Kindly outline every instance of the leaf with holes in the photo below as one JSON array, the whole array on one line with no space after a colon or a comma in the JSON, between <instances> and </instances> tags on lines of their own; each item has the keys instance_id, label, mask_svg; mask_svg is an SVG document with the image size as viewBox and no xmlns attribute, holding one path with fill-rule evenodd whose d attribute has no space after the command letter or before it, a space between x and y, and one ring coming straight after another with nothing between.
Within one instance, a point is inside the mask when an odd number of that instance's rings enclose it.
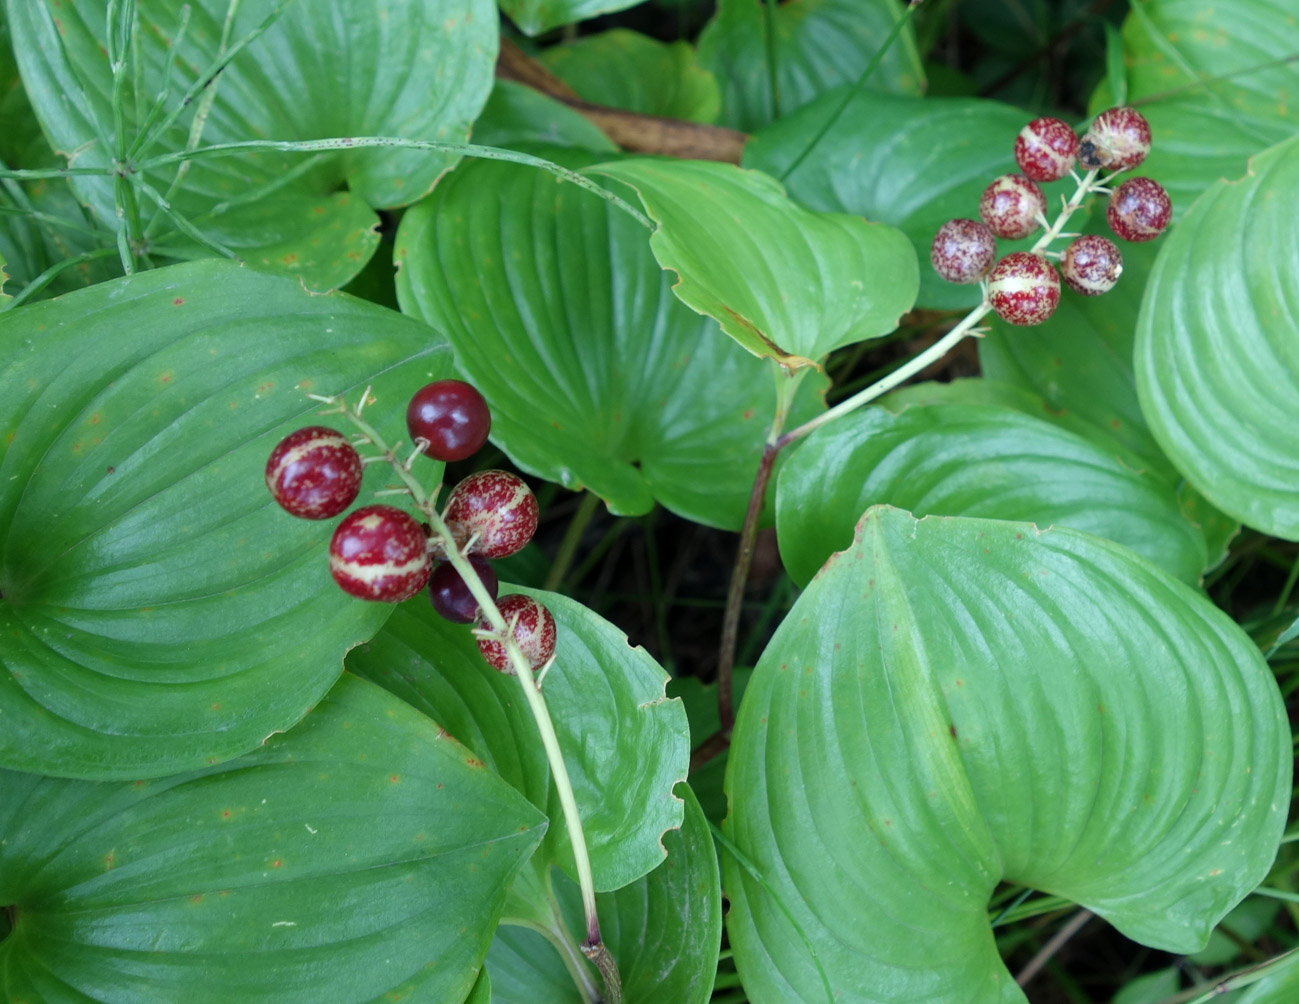
<instances>
[{"instance_id":1,"label":"leaf with holes","mask_svg":"<svg viewBox=\"0 0 1299 1004\"><path fill-rule=\"evenodd\" d=\"M277 441L295 428L323 422L305 392L352 393L374 383L374 419L391 440L404 435L404 403L417 387L450 371L450 354L423 324L340 294L312 296L296 280L259 273L227 262L210 261L160 269L8 312L0 319L0 353L7 361L0 388L0 621L6 642L0 650L0 767L57 775L93 778L139 778L190 770L244 753L300 719L340 675L344 652L379 629L391 607L357 602L339 591L329 575L326 551L333 524L292 518L274 503L264 485L264 465ZM383 486L383 473L376 469L362 491Z\"/></svg>"},{"instance_id":2,"label":"leaf with holes","mask_svg":"<svg viewBox=\"0 0 1299 1004\"><path fill-rule=\"evenodd\" d=\"M1 773L0 903L15 904L15 928L0 945L0 978L10 1001L130 1000L302 1004L324 1000L462 1000L474 984L510 882L539 839L545 824L537 811L423 717L371 684L346 675L304 723L227 764L152 781L97 783Z\"/></svg>"},{"instance_id":3,"label":"leaf with holes","mask_svg":"<svg viewBox=\"0 0 1299 1004\"><path fill-rule=\"evenodd\" d=\"M1002 879L1074 900L1096 912L1131 939L1178 955L1202 948L1218 920L1268 873L1285 825L1291 790L1292 740L1276 681L1247 635L1209 601L1119 545L1077 531L971 518L925 518L878 506L862 517L853 547L832 559L799 599L760 659L739 713L728 768L729 835L765 880L766 889L724 853L731 947L749 998L755 1004L837 1001L879 1004L925 999L990 1004L1026 1001L1000 960L986 910L989 896Z\"/></svg>"}]
</instances>

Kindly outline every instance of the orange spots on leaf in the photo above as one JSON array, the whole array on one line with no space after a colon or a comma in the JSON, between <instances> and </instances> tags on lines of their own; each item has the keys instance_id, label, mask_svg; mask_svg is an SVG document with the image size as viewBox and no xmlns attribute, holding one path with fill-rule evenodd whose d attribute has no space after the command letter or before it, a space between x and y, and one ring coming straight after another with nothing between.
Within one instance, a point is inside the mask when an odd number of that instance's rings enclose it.
<instances>
[{"instance_id":1,"label":"orange spots on leaf","mask_svg":"<svg viewBox=\"0 0 1299 1004\"><path fill-rule=\"evenodd\" d=\"M400 779L399 774L391 774L388 779L392 783L398 783Z\"/></svg>"},{"instance_id":2,"label":"orange spots on leaf","mask_svg":"<svg viewBox=\"0 0 1299 1004\"><path fill-rule=\"evenodd\" d=\"M168 384L171 382L173 375L172 373L168 371L160 375L159 379L162 384Z\"/></svg>"},{"instance_id":3,"label":"orange spots on leaf","mask_svg":"<svg viewBox=\"0 0 1299 1004\"><path fill-rule=\"evenodd\" d=\"M115 864L115 852L110 852L104 857L105 871L113 870Z\"/></svg>"},{"instance_id":4,"label":"orange spots on leaf","mask_svg":"<svg viewBox=\"0 0 1299 1004\"><path fill-rule=\"evenodd\" d=\"M750 408L745 410L742 414L742 418L747 421L751 419L754 415L754 409Z\"/></svg>"},{"instance_id":5,"label":"orange spots on leaf","mask_svg":"<svg viewBox=\"0 0 1299 1004\"><path fill-rule=\"evenodd\" d=\"M90 425L95 425L99 424L102 420L102 413L95 412L88 420Z\"/></svg>"},{"instance_id":6,"label":"orange spots on leaf","mask_svg":"<svg viewBox=\"0 0 1299 1004\"><path fill-rule=\"evenodd\" d=\"M465 759L466 764L472 767L481 768L485 767L485 763L478 759L471 757Z\"/></svg>"},{"instance_id":7,"label":"orange spots on leaf","mask_svg":"<svg viewBox=\"0 0 1299 1004\"><path fill-rule=\"evenodd\" d=\"M178 297L173 300L173 306L179 306L184 304L184 298Z\"/></svg>"},{"instance_id":8,"label":"orange spots on leaf","mask_svg":"<svg viewBox=\"0 0 1299 1004\"><path fill-rule=\"evenodd\" d=\"M196 894L190 898L191 902L198 903L202 902L205 897L201 894Z\"/></svg>"},{"instance_id":9,"label":"orange spots on leaf","mask_svg":"<svg viewBox=\"0 0 1299 1004\"><path fill-rule=\"evenodd\" d=\"M232 814L230 810L227 809L222 811L222 818L230 818Z\"/></svg>"},{"instance_id":10,"label":"orange spots on leaf","mask_svg":"<svg viewBox=\"0 0 1299 1004\"><path fill-rule=\"evenodd\" d=\"M280 869L283 865L282 859L276 859L271 862L271 867L275 869Z\"/></svg>"},{"instance_id":11,"label":"orange spots on leaf","mask_svg":"<svg viewBox=\"0 0 1299 1004\"><path fill-rule=\"evenodd\" d=\"M282 257L282 262L287 265L296 262L298 257L296 253L289 252Z\"/></svg>"}]
</instances>

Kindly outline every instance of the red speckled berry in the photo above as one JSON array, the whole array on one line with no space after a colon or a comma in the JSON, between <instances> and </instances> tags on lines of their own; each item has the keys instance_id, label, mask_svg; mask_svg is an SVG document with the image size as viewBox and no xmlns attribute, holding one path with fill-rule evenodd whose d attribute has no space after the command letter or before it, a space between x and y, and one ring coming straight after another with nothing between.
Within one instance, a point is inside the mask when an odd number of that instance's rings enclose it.
<instances>
[{"instance_id":1,"label":"red speckled berry","mask_svg":"<svg viewBox=\"0 0 1299 1004\"><path fill-rule=\"evenodd\" d=\"M398 602L417 594L429 579L431 566L425 533L419 522L404 511L389 506L373 505L355 510L342 520L336 529L330 544L330 571L338 585L349 594L362 599L383 602Z\"/></svg>"},{"instance_id":2,"label":"red speckled berry","mask_svg":"<svg viewBox=\"0 0 1299 1004\"><path fill-rule=\"evenodd\" d=\"M1112 231L1122 239L1132 242L1146 242L1156 239L1168 225L1171 219L1171 200L1163 187L1153 180L1145 177L1136 177L1123 182L1112 194L1107 207L1107 220Z\"/></svg>"},{"instance_id":3,"label":"red speckled berry","mask_svg":"<svg viewBox=\"0 0 1299 1004\"><path fill-rule=\"evenodd\" d=\"M479 605L466 583L454 566L448 562L440 562L435 566L429 581L430 600L436 612L445 619L454 623L465 624L472 623L479 614ZM477 556L469 556L469 561L493 599L498 595L498 579L489 562Z\"/></svg>"},{"instance_id":4,"label":"red speckled berry","mask_svg":"<svg viewBox=\"0 0 1299 1004\"><path fill-rule=\"evenodd\" d=\"M1023 175L1009 174L996 178L985 190L980 200L979 209L980 217L996 236L1011 240L1026 237L1039 227L1038 217L1045 214L1046 202L1043 192L1036 183Z\"/></svg>"},{"instance_id":5,"label":"red speckled berry","mask_svg":"<svg viewBox=\"0 0 1299 1004\"><path fill-rule=\"evenodd\" d=\"M447 462L465 459L477 451L487 440L491 424L490 411L483 396L470 384L457 380L443 380L426 385L414 394L407 408L407 428L413 441L422 438L430 443L425 452L431 457Z\"/></svg>"},{"instance_id":6,"label":"red speckled berry","mask_svg":"<svg viewBox=\"0 0 1299 1004\"><path fill-rule=\"evenodd\" d=\"M1000 260L989 275L988 284L989 297L992 307L1001 318L1012 324L1021 326L1040 324L1052 315L1058 304L1060 296L1060 281L1055 269L1047 259L1039 255L1023 252L1013 252Z\"/></svg>"},{"instance_id":7,"label":"red speckled berry","mask_svg":"<svg viewBox=\"0 0 1299 1004\"><path fill-rule=\"evenodd\" d=\"M1095 235L1085 235L1074 240L1065 251L1060 264L1060 273L1066 285L1077 293L1088 296L1099 295L1109 291L1117 282L1122 272L1122 258L1119 248L1111 240Z\"/></svg>"},{"instance_id":8,"label":"red speckled berry","mask_svg":"<svg viewBox=\"0 0 1299 1004\"><path fill-rule=\"evenodd\" d=\"M1043 117L1034 120L1025 126L1017 136L1014 147L1015 159L1024 175L1037 182L1047 182L1057 180L1067 175L1074 165L1079 145L1078 139L1071 127L1061 120L1050 117Z\"/></svg>"},{"instance_id":9,"label":"red speckled berry","mask_svg":"<svg viewBox=\"0 0 1299 1004\"><path fill-rule=\"evenodd\" d=\"M996 242L992 231L983 223L966 219L953 219L942 225L937 232L931 245L931 262L936 272L947 281L960 284L976 283L989 272L995 262Z\"/></svg>"},{"instance_id":10,"label":"red speckled berry","mask_svg":"<svg viewBox=\"0 0 1299 1004\"><path fill-rule=\"evenodd\" d=\"M1143 162L1151 148L1151 136L1148 122L1140 112L1128 107L1108 109L1098 115L1081 141L1078 152L1078 159L1086 168L1118 171L1132 168Z\"/></svg>"},{"instance_id":11,"label":"red speckled berry","mask_svg":"<svg viewBox=\"0 0 1299 1004\"><path fill-rule=\"evenodd\" d=\"M522 594L513 594L499 601L499 609L507 625L514 623L513 638L534 671L545 665L554 654L556 642L556 627L553 617L545 606ZM504 645L498 640L479 638L477 644L480 652L488 663L500 672L515 675L515 670L509 659Z\"/></svg>"},{"instance_id":12,"label":"red speckled berry","mask_svg":"<svg viewBox=\"0 0 1299 1004\"><path fill-rule=\"evenodd\" d=\"M358 453L341 433L326 427L313 426L300 429L286 437L275 447L266 464L265 473L266 484L276 502L290 514L307 519L328 519L344 511L358 496L364 469Z\"/></svg>"},{"instance_id":13,"label":"red speckled berry","mask_svg":"<svg viewBox=\"0 0 1299 1004\"><path fill-rule=\"evenodd\" d=\"M443 517L456 541L463 546L470 538L477 537L468 550L485 558L502 558L518 552L530 541L537 528L539 512L535 496L520 478L506 471L490 470L473 474L458 484L448 498Z\"/></svg>"}]
</instances>

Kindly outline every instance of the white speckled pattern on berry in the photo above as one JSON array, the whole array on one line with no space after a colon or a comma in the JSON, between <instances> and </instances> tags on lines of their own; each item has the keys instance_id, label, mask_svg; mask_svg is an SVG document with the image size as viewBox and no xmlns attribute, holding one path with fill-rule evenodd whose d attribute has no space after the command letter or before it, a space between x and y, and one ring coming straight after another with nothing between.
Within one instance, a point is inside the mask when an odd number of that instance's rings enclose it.
<instances>
[{"instance_id":1,"label":"white speckled pattern on berry","mask_svg":"<svg viewBox=\"0 0 1299 1004\"><path fill-rule=\"evenodd\" d=\"M1074 166L1079 142L1073 130L1062 120L1050 117L1041 117L1030 122L1021 130L1016 139L1014 149L1016 161L1024 175L1037 182L1045 182L1057 180L1067 175Z\"/></svg>"},{"instance_id":2,"label":"white speckled pattern on berry","mask_svg":"<svg viewBox=\"0 0 1299 1004\"><path fill-rule=\"evenodd\" d=\"M1167 227L1171 219L1171 201L1167 193L1159 183L1150 178L1136 177L1123 182L1112 194L1107 207L1106 215L1109 226L1117 236L1130 242L1146 242L1156 239Z\"/></svg>"},{"instance_id":3,"label":"white speckled pattern on berry","mask_svg":"<svg viewBox=\"0 0 1299 1004\"><path fill-rule=\"evenodd\" d=\"M540 669L554 655L557 634L554 618L545 606L522 594L513 594L502 598L498 607L507 625L514 623L513 637L532 670ZM517 675L502 642L488 638L478 638L477 645L485 660L494 668L509 675Z\"/></svg>"},{"instance_id":4,"label":"white speckled pattern on berry","mask_svg":"<svg viewBox=\"0 0 1299 1004\"><path fill-rule=\"evenodd\" d=\"M996 259L996 240L991 230L981 222L967 219L955 219L943 224L936 233L931 245L931 263L937 273L947 281L959 284L970 284L980 281L991 269Z\"/></svg>"},{"instance_id":5,"label":"white speckled pattern on berry","mask_svg":"<svg viewBox=\"0 0 1299 1004\"><path fill-rule=\"evenodd\" d=\"M1023 238L1037 230L1040 225L1038 218L1045 215L1046 203L1044 194L1038 184L1021 174L1008 174L997 178L987 186L980 199L979 210L980 217L996 236L1011 240Z\"/></svg>"},{"instance_id":6,"label":"white speckled pattern on berry","mask_svg":"<svg viewBox=\"0 0 1299 1004\"><path fill-rule=\"evenodd\" d=\"M1074 240L1065 251L1060 264L1061 278L1070 289L1082 295L1091 296L1100 295L1112 289L1119 279L1123 268L1121 251L1112 241L1097 235L1085 235Z\"/></svg>"},{"instance_id":7,"label":"white speckled pattern on berry","mask_svg":"<svg viewBox=\"0 0 1299 1004\"><path fill-rule=\"evenodd\" d=\"M988 280L989 301L996 312L1006 322L1020 326L1035 325L1048 319L1057 307L1060 296L1060 281L1055 269L1045 257L1025 252L1014 252L1001 259L990 274Z\"/></svg>"},{"instance_id":8,"label":"white speckled pattern on berry","mask_svg":"<svg viewBox=\"0 0 1299 1004\"><path fill-rule=\"evenodd\" d=\"M345 592L362 599L381 602L398 602L417 594L429 579L432 563L427 551L425 534L421 525L408 513L390 506L376 505L359 508L348 515L335 530L329 549L331 575Z\"/></svg>"},{"instance_id":9,"label":"white speckled pattern on berry","mask_svg":"<svg viewBox=\"0 0 1299 1004\"><path fill-rule=\"evenodd\" d=\"M1085 167L1116 171L1131 169L1143 162L1151 148L1151 135L1148 122L1140 112L1128 107L1107 109L1096 117L1080 144L1078 159Z\"/></svg>"},{"instance_id":10,"label":"white speckled pattern on berry","mask_svg":"<svg viewBox=\"0 0 1299 1004\"><path fill-rule=\"evenodd\" d=\"M538 524L539 508L534 495L523 480L510 472L490 470L473 474L458 484L448 498L443 517L457 542L462 546L474 539L469 552L493 559L506 557L522 549L532 538Z\"/></svg>"}]
</instances>

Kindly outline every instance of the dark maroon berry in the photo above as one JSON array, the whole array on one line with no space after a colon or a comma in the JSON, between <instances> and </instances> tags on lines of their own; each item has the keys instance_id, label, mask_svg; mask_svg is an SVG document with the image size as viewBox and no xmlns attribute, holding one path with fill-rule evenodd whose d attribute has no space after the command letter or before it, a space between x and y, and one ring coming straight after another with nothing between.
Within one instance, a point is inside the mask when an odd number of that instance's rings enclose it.
<instances>
[{"instance_id":1,"label":"dark maroon berry","mask_svg":"<svg viewBox=\"0 0 1299 1004\"><path fill-rule=\"evenodd\" d=\"M1040 324L1052 315L1058 304L1060 296L1060 281L1055 269L1045 257L1027 252L1014 252L1000 260L989 275L988 284L989 299L993 308L1001 318L1012 324L1021 326Z\"/></svg>"},{"instance_id":2,"label":"dark maroon berry","mask_svg":"<svg viewBox=\"0 0 1299 1004\"><path fill-rule=\"evenodd\" d=\"M373 505L355 510L342 520L336 529L330 544L330 571L338 585L346 592L361 599L383 602L398 602L419 593L429 578L432 563L427 550L427 539L419 522L404 511L389 506Z\"/></svg>"},{"instance_id":3,"label":"dark maroon berry","mask_svg":"<svg viewBox=\"0 0 1299 1004\"><path fill-rule=\"evenodd\" d=\"M513 637L532 670L537 670L546 664L554 654L556 643L556 627L553 617L545 606L522 594L513 594L502 599L498 606L507 626L513 624ZM515 669L510 661L504 644L497 640L488 638L477 638L477 645L485 660L494 668L503 673L515 675Z\"/></svg>"},{"instance_id":4,"label":"dark maroon berry","mask_svg":"<svg viewBox=\"0 0 1299 1004\"><path fill-rule=\"evenodd\" d=\"M454 566L448 562L439 562L434 568L429 581L430 600L435 611L446 620L460 624L472 623L478 616L480 608L469 587ZM477 556L469 556L469 561L494 601L498 592L498 579L489 562Z\"/></svg>"},{"instance_id":5,"label":"dark maroon berry","mask_svg":"<svg viewBox=\"0 0 1299 1004\"><path fill-rule=\"evenodd\" d=\"M976 283L989 272L995 262L996 242L992 231L983 223L966 219L953 219L942 225L937 232L931 245L931 262L936 272L947 281L960 284Z\"/></svg>"},{"instance_id":6,"label":"dark maroon berry","mask_svg":"<svg viewBox=\"0 0 1299 1004\"><path fill-rule=\"evenodd\" d=\"M537 528L539 513L537 501L528 486L517 476L504 471L490 470L473 474L459 483L449 495L443 517L458 545L467 547L470 552L488 558L502 558L518 552L530 541Z\"/></svg>"},{"instance_id":7,"label":"dark maroon berry","mask_svg":"<svg viewBox=\"0 0 1299 1004\"><path fill-rule=\"evenodd\" d=\"M449 379L435 382L425 386L414 394L407 408L407 427L412 440L425 439L429 444L425 452L434 459L450 462L465 459L481 448L488 438L491 422L490 411L484 398L473 386L462 381Z\"/></svg>"},{"instance_id":8,"label":"dark maroon berry","mask_svg":"<svg viewBox=\"0 0 1299 1004\"><path fill-rule=\"evenodd\" d=\"M1046 204L1044 193L1035 182L1020 174L1008 174L997 178L986 188L980 200L979 209L980 217L996 236L1012 240L1026 237L1040 226L1039 218L1045 214Z\"/></svg>"},{"instance_id":9,"label":"dark maroon berry","mask_svg":"<svg viewBox=\"0 0 1299 1004\"><path fill-rule=\"evenodd\" d=\"M1101 236L1085 235L1074 240L1065 251L1060 264L1060 273L1066 285L1077 293L1088 296L1099 295L1109 291L1117 282L1122 272L1122 257L1119 248L1111 241Z\"/></svg>"},{"instance_id":10,"label":"dark maroon berry","mask_svg":"<svg viewBox=\"0 0 1299 1004\"><path fill-rule=\"evenodd\" d=\"M265 468L266 484L276 502L290 514L307 519L328 519L344 511L358 497L364 469L358 453L341 433L326 427L313 426L297 430L282 440L271 453Z\"/></svg>"},{"instance_id":11,"label":"dark maroon berry","mask_svg":"<svg viewBox=\"0 0 1299 1004\"><path fill-rule=\"evenodd\" d=\"M1151 136L1148 122L1140 112L1128 107L1107 109L1095 118L1079 146L1078 159L1086 168L1119 171L1132 168L1143 162L1151 148Z\"/></svg>"},{"instance_id":12,"label":"dark maroon berry","mask_svg":"<svg viewBox=\"0 0 1299 1004\"><path fill-rule=\"evenodd\" d=\"M1156 239L1171 222L1171 200L1163 187L1153 180L1145 177L1136 177L1123 182L1112 194L1107 207L1107 220L1113 232L1122 239L1132 242L1146 242Z\"/></svg>"},{"instance_id":13,"label":"dark maroon berry","mask_svg":"<svg viewBox=\"0 0 1299 1004\"><path fill-rule=\"evenodd\" d=\"M1078 139L1072 128L1059 118L1043 117L1034 120L1025 126L1017 136L1014 147L1015 158L1023 174L1033 181L1046 182L1057 180L1067 175L1074 165L1079 145Z\"/></svg>"}]
</instances>

